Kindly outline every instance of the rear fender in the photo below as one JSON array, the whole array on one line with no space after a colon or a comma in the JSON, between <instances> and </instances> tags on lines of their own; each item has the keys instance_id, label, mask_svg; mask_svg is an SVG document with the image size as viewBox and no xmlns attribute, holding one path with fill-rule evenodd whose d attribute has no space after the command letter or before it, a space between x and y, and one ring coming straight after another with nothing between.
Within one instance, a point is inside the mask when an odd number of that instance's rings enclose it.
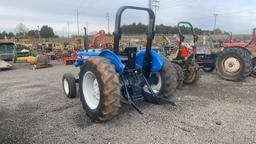
<instances>
[{"instance_id":1,"label":"rear fender","mask_svg":"<svg viewBox=\"0 0 256 144\"><path fill-rule=\"evenodd\" d=\"M115 69L117 73L122 74L124 70L124 66L120 59L116 54L111 51L106 49L107 50L104 50L98 55L101 56L107 59L114 65L115 65Z\"/></svg>"},{"instance_id":2,"label":"rear fender","mask_svg":"<svg viewBox=\"0 0 256 144\"><path fill-rule=\"evenodd\" d=\"M159 72L161 71L164 64L164 60L163 59L159 54L154 51L151 51L152 60L151 71L152 72ZM140 50L142 51L137 52L136 57L136 69L142 69L143 67L143 61L144 63L143 59L144 61L145 50Z\"/></svg>"}]
</instances>

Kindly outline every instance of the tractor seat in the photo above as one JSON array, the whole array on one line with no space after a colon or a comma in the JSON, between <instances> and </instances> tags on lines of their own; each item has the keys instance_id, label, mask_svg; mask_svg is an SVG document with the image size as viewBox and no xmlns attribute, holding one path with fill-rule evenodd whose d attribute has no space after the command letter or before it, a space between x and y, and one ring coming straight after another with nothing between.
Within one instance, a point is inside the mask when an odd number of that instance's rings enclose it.
<instances>
[{"instance_id":1,"label":"tractor seat","mask_svg":"<svg viewBox=\"0 0 256 144\"><path fill-rule=\"evenodd\" d=\"M123 53L124 55L125 56L120 56L121 61L125 64L125 68L128 69L135 69L135 65L136 57L137 47L126 47Z\"/></svg>"}]
</instances>

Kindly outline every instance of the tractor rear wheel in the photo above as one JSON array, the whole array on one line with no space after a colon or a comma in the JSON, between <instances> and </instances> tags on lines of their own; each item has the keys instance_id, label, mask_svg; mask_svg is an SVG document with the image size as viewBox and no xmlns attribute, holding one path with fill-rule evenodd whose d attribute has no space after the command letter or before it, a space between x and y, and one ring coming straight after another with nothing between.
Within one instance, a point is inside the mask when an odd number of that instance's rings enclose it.
<instances>
[{"instance_id":1,"label":"tractor rear wheel","mask_svg":"<svg viewBox=\"0 0 256 144\"><path fill-rule=\"evenodd\" d=\"M164 58L164 63L163 67L161 71L157 73L151 73L149 78L147 79L156 78L157 78L157 82L155 83L150 83L150 80L149 83L153 92L159 96L161 96L168 99L169 97L174 96L174 95L176 91L177 84L176 71L173 65L172 66L170 62L168 59ZM146 100L153 103L158 103L157 101L151 100ZM149 93L146 87L144 87L144 91L148 93Z\"/></svg>"},{"instance_id":2,"label":"tractor rear wheel","mask_svg":"<svg viewBox=\"0 0 256 144\"><path fill-rule=\"evenodd\" d=\"M79 77L79 85L80 99L88 117L93 121L100 122L108 120L112 118L117 115L120 107L121 85L119 81L119 77L118 73L116 73L114 65L110 63L107 59L100 57L91 57L86 60L85 64L81 66Z\"/></svg>"},{"instance_id":3,"label":"tractor rear wheel","mask_svg":"<svg viewBox=\"0 0 256 144\"><path fill-rule=\"evenodd\" d=\"M182 68L179 64L175 63L172 63L172 64L176 71L177 81L177 89L181 89L183 84L184 78L184 72Z\"/></svg>"},{"instance_id":4,"label":"tractor rear wheel","mask_svg":"<svg viewBox=\"0 0 256 144\"><path fill-rule=\"evenodd\" d=\"M72 74L68 73L65 73L63 76L62 80L62 84L65 96L69 97L67 98L72 98L76 97L76 85L75 78Z\"/></svg>"},{"instance_id":5,"label":"tractor rear wheel","mask_svg":"<svg viewBox=\"0 0 256 144\"><path fill-rule=\"evenodd\" d=\"M252 65L253 69L252 67L252 71L251 75L254 77L256 77L256 58L255 56L252 60Z\"/></svg>"},{"instance_id":6,"label":"tractor rear wheel","mask_svg":"<svg viewBox=\"0 0 256 144\"><path fill-rule=\"evenodd\" d=\"M231 48L227 48L222 52L221 52L217 59L216 64L217 72L222 79L234 81L240 81L244 79L246 77L251 74L252 66L252 62L250 53L242 48L236 47L229 47Z\"/></svg>"},{"instance_id":7,"label":"tractor rear wheel","mask_svg":"<svg viewBox=\"0 0 256 144\"><path fill-rule=\"evenodd\" d=\"M183 83L186 84L193 84L199 81L200 77L200 72L199 67L196 63L195 65L190 65L188 69L186 70L184 74L185 76Z\"/></svg>"}]
</instances>

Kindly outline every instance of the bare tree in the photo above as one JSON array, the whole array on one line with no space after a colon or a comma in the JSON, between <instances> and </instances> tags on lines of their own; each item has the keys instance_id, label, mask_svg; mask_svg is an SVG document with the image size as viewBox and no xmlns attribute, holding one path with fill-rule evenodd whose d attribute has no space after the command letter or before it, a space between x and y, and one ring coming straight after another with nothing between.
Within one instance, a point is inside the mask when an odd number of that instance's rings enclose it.
<instances>
[{"instance_id":1,"label":"bare tree","mask_svg":"<svg viewBox=\"0 0 256 144\"><path fill-rule=\"evenodd\" d=\"M17 25L15 30L16 32L16 36L20 38L24 38L27 37L27 32L30 30L23 24L21 23Z\"/></svg>"},{"instance_id":2,"label":"bare tree","mask_svg":"<svg viewBox=\"0 0 256 144\"><path fill-rule=\"evenodd\" d=\"M17 34L18 33L26 33L30 30L23 24L21 23L17 25L15 30Z\"/></svg>"}]
</instances>

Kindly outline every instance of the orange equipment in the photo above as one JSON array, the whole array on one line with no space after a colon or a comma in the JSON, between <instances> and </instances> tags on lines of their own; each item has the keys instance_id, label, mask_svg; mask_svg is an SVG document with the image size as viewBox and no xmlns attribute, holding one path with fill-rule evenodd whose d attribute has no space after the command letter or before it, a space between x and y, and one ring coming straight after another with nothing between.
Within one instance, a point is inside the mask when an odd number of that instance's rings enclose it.
<instances>
[{"instance_id":1,"label":"orange equipment","mask_svg":"<svg viewBox=\"0 0 256 144\"><path fill-rule=\"evenodd\" d=\"M93 36L92 41L92 42L88 44L89 48L104 48L105 46L105 34L104 30L101 30ZM97 41L100 36L101 38L101 43L100 47L98 47L97 42Z\"/></svg>"}]
</instances>

